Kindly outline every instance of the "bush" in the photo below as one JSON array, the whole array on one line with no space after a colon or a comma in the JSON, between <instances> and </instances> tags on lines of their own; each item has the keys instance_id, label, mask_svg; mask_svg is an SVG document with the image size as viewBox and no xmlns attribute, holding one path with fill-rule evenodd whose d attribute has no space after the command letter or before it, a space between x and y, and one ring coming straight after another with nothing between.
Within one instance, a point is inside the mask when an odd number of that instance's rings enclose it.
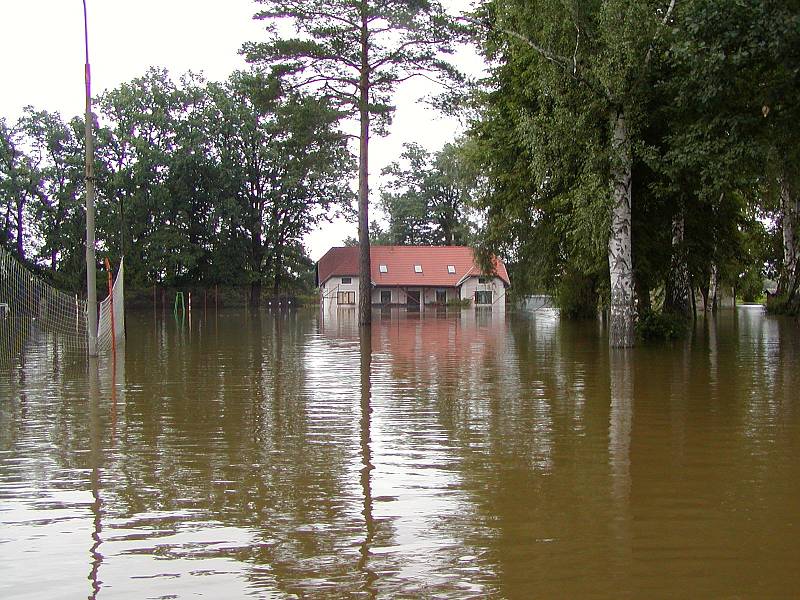
<instances>
[{"instance_id":1,"label":"bush","mask_svg":"<svg viewBox=\"0 0 800 600\"><path fill-rule=\"evenodd\" d=\"M769 313L779 315L787 315L796 316L800 314L800 301L799 303L796 297L791 303L785 294L780 296L768 294L766 301L766 308Z\"/></svg>"},{"instance_id":2,"label":"bush","mask_svg":"<svg viewBox=\"0 0 800 600\"><path fill-rule=\"evenodd\" d=\"M316 306L320 304L320 296L317 294L301 294L296 296L296 301L299 306Z\"/></svg>"},{"instance_id":3,"label":"bush","mask_svg":"<svg viewBox=\"0 0 800 600\"><path fill-rule=\"evenodd\" d=\"M451 299L446 302L447 307L453 307L466 308L470 307L471 303L471 299L467 298L462 299Z\"/></svg>"},{"instance_id":4,"label":"bush","mask_svg":"<svg viewBox=\"0 0 800 600\"><path fill-rule=\"evenodd\" d=\"M573 319L588 318L596 318L598 309L598 296L594 279L588 276L572 272L564 275L559 282L556 292L556 302L562 316Z\"/></svg>"},{"instance_id":5,"label":"bush","mask_svg":"<svg viewBox=\"0 0 800 600\"><path fill-rule=\"evenodd\" d=\"M653 341L661 341L678 339L685 336L688 330L688 322L685 318L678 315L667 313L660 313L650 310L642 312L639 316L636 327L637 333L642 340Z\"/></svg>"}]
</instances>

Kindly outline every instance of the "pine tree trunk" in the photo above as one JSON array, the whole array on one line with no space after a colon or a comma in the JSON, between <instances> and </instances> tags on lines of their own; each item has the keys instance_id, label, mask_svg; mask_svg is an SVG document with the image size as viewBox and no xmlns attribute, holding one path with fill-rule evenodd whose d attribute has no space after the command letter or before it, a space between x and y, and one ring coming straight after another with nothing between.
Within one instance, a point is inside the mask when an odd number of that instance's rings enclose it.
<instances>
[{"instance_id":1,"label":"pine tree trunk","mask_svg":"<svg viewBox=\"0 0 800 600\"><path fill-rule=\"evenodd\" d=\"M262 281L264 273L265 251L263 240L263 227L261 219L262 210L256 204L251 215L250 231L252 236L251 243L251 260L252 274L256 279L251 282L249 298L249 304L254 308L259 308L262 288Z\"/></svg>"},{"instance_id":2,"label":"pine tree trunk","mask_svg":"<svg viewBox=\"0 0 800 600\"><path fill-rule=\"evenodd\" d=\"M361 64L359 110L360 114L359 176L358 200L359 204L358 218L359 248L359 325L366 326L371 325L371 275L369 229L369 207L368 156L370 125L369 94L370 82L369 78L368 33L368 16L365 5L362 12L361 33Z\"/></svg>"},{"instance_id":3,"label":"pine tree trunk","mask_svg":"<svg viewBox=\"0 0 800 600\"><path fill-rule=\"evenodd\" d=\"M690 280L684 246L684 235L685 223L682 209L674 216L672 226L672 253L670 270L666 284L666 291L664 311L683 316L688 317L692 311L691 300L691 291Z\"/></svg>"},{"instance_id":4,"label":"pine tree trunk","mask_svg":"<svg viewBox=\"0 0 800 600\"><path fill-rule=\"evenodd\" d=\"M612 203L611 227L608 250L611 291L609 344L613 347L630 347L634 345L635 335L634 329L636 316L634 301L634 290L632 262L631 204L632 158L630 142L623 109L612 112L611 121L613 134L612 143L612 164L611 169Z\"/></svg>"}]
</instances>

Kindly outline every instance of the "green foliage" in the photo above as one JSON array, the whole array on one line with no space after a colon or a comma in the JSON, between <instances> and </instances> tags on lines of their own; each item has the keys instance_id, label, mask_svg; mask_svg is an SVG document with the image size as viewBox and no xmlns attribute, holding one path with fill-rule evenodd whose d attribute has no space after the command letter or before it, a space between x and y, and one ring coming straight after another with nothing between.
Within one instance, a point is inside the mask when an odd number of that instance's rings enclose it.
<instances>
[{"instance_id":1,"label":"green foliage","mask_svg":"<svg viewBox=\"0 0 800 600\"><path fill-rule=\"evenodd\" d=\"M800 316L800 299L796 296L791 301L786 293L781 295L775 296L768 295L766 299L766 306L768 313L779 315Z\"/></svg>"},{"instance_id":2,"label":"green foliage","mask_svg":"<svg viewBox=\"0 0 800 600\"><path fill-rule=\"evenodd\" d=\"M249 62L270 68L276 76L291 79L295 86L316 90L318 96L333 102L343 113L360 119L371 132L386 133L394 108L392 97L399 82L421 74L441 75L458 80L461 76L441 57L451 51L449 44L454 33L454 26L440 2L433 0L422 2L403 0L346 0L255 0L264 7L254 17L267 23L268 41L245 43L241 51Z\"/></svg>"},{"instance_id":3,"label":"green foliage","mask_svg":"<svg viewBox=\"0 0 800 600\"><path fill-rule=\"evenodd\" d=\"M778 279L784 271L778 225L786 219L776 200L778 179L800 190L800 113L800 2L699 0L674 3L649 1L571 2L488 0L480 5L469 22L485 56L493 61L491 75L473 98L479 114L471 129L472 157L483 176L478 202L487 215L481 246L506 258L516 289L555 291L570 315L582 294L574 277L598 277L603 274L609 223L609 108L624 109L633 146L632 220L633 268L637 291L643 298L673 281L675 265L685 266L691 285L707 291L712 270L720 274L720 282L755 295L763 275ZM673 240L673 222L684 222L684 238ZM600 277L596 289L604 298L606 277Z\"/></svg>"},{"instance_id":4,"label":"green foliage","mask_svg":"<svg viewBox=\"0 0 800 600\"><path fill-rule=\"evenodd\" d=\"M472 302L470 298L456 299L458 298L452 298L446 301L446 307L461 308L469 308Z\"/></svg>"},{"instance_id":5,"label":"green foliage","mask_svg":"<svg viewBox=\"0 0 800 600\"><path fill-rule=\"evenodd\" d=\"M598 312L599 300L596 287L596 280L581 273L573 271L561 276L555 295L557 305L562 315L568 318L595 318Z\"/></svg>"},{"instance_id":6,"label":"green foliage","mask_svg":"<svg viewBox=\"0 0 800 600\"><path fill-rule=\"evenodd\" d=\"M637 335L642 339L648 341L663 341L679 339L685 336L688 331L688 322L683 316L667 313L661 313L650 310L645 310L640 314L636 325Z\"/></svg>"},{"instance_id":7,"label":"green foliage","mask_svg":"<svg viewBox=\"0 0 800 600\"><path fill-rule=\"evenodd\" d=\"M382 171L386 179L382 193L382 206L389 219L389 227L385 237L390 244L401 245L466 245L473 239L469 217L472 204L471 193L474 188L474 177L467 171L466 164L460 157L460 148L458 144L447 144L439 152L432 154L416 143L407 143L399 161L393 163Z\"/></svg>"},{"instance_id":8,"label":"green foliage","mask_svg":"<svg viewBox=\"0 0 800 600\"><path fill-rule=\"evenodd\" d=\"M313 266L301 244L306 233L320 223L339 215L350 215L353 196L348 184L353 165L345 137L339 130L340 113L324 102L284 88L279 81L253 73L236 73L225 83L208 83L191 73L174 82L164 70L151 69L144 75L103 94L97 102L96 169L98 188L96 222L99 253L116 263L125 254L127 287L214 285L271 285L273 294L313 288ZM5 217L0 239L19 256L45 268L59 287L80 291L85 287L84 250L85 246L83 124L79 117L66 124L59 115L27 108L21 119L10 127L0 120L0 216Z\"/></svg>"}]
</instances>

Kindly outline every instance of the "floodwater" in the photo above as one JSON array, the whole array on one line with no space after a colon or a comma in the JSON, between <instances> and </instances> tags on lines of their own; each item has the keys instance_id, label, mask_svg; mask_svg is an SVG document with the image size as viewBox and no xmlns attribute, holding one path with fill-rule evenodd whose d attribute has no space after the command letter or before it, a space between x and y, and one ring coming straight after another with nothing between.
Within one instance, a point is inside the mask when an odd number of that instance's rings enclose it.
<instances>
[{"instance_id":1,"label":"floodwater","mask_svg":"<svg viewBox=\"0 0 800 600\"><path fill-rule=\"evenodd\" d=\"M281 312L195 311L190 325L168 314L130 313L126 352L88 365L47 338L32 341L18 365L0 374L0 597L5 598L400 598L787 598L800 596L800 341L796 322L766 316L760 308L742 307L699 321L690 341L610 352L600 323L560 321L555 312L376 313L371 335L361 338L352 313Z\"/></svg>"}]
</instances>

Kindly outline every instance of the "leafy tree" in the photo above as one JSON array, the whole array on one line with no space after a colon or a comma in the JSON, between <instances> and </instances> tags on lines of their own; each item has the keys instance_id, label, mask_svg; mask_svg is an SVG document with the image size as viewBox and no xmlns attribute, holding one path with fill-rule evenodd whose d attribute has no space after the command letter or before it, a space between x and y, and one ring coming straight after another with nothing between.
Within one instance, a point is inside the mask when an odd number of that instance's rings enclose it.
<instances>
[{"instance_id":1,"label":"leafy tree","mask_svg":"<svg viewBox=\"0 0 800 600\"><path fill-rule=\"evenodd\" d=\"M213 115L216 150L219 156L226 188L225 195L230 201L229 223L224 226L233 238L232 242L243 246L251 287L251 301L257 305L263 279L271 278L274 294L279 292L286 269L287 251L301 243L303 236L317 224L336 215L339 207L348 207L352 197L346 179L351 167L345 137L337 130L339 113L317 100L283 88L277 79L237 73L226 86L213 86Z\"/></svg>"},{"instance_id":2,"label":"leafy tree","mask_svg":"<svg viewBox=\"0 0 800 600\"><path fill-rule=\"evenodd\" d=\"M445 11L437 0L414 2L401 0L256 0L266 7L255 18L269 21L270 41L245 44L243 51L249 62L271 66L276 74L289 77L297 87L312 87L323 97L334 101L343 114L356 118L359 123L358 204L359 208L360 290L359 321L365 325L371 322L370 296L369 203L368 157L371 132L385 133L393 110L390 97L399 83L413 77L440 74L456 75L453 70L439 55L447 51L452 28ZM290 27L298 34L292 38L281 36Z\"/></svg>"},{"instance_id":3,"label":"leafy tree","mask_svg":"<svg viewBox=\"0 0 800 600\"><path fill-rule=\"evenodd\" d=\"M394 162L382 171L383 175L388 177L382 193L382 205L389 219L389 238L393 244L454 245L465 245L470 239L469 214L474 177L470 177L466 169L466 164L459 155L459 145L447 144L435 156L416 143L407 143L401 158L403 162Z\"/></svg>"},{"instance_id":4,"label":"leafy tree","mask_svg":"<svg viewBox=\"0 0 800 600\"><path fill-rule=\"evenodd\" d=\"M82 290L84 282L80 276L85 272L85 218L83 202L85 182L82 139L83 123L79 118L64 124L59 114L32 110L27 111L22 120L28 155L34 157L39 167L38 172L40 179L31 209L33 219L31 234L38 244L35 260L46 260L52 272L60 274L59 285L75 290Z\"/></svg>"},{"instance_id":5,"label":"leafy tree","mask_svg":"<svg viewBox=\"0 0 800 600\"><path fill-rule=\"evenodd\" d=\"M715 0L696 0L678 6L678 19L667 59L673 75L658 84L659 92L674 100L663 110L671 129L664 137L664 160L660 161L676 193L689 186L690 194L682 193L682 212L687 219L698 218L696 252L688 263L703 264L716 283L716 273L734 270L742 242L738 232L759 229L758 218L766 217L777 222L785 232L783 257L797 255L790 249L796 236L792 200L798 164L798 103L798 71L796 67L800 53L800 2L745 0L731 4ZM789 291L792 269L780 269L781 288ZM777 257L764 257L772 265Z\"/></svg>"},{"instance_id":6,"label":"leafy tree","mask_svg":"<svg viewBox=\"0 0 800 600\"><path fill-rule=\"evenodd\" d=\"M590 231L587 247L598 238L593 221L608 232L605 236L610 278L610 345L627 346L634 344L635 301L632 252L632 195L635 154L652 96L652 83L673 7L650 1L564 2L498 0L484 3L472 23L485 31L484 49L488 57L500 63L496 74L529 99L532 111L518 120L516 133L530 150L535 194L563 207L567 205L572 234Z\"/></svg>"},{"instance_id":7,"label":"leafy tree","mask_svg":"<svg viewBox=\"0 0 800 600\"><path fill-rule=\"evenodd\" d=\"M191 217L190 211L180 204L184 200L170 193L168 182L171 177L172 159L176 150L176 134L183 107L178 89L166 71L152 68L144 75L103 94L96 105L104 127L98 134L97 159L104 164L98 169L99 193L103 198L97 206L98 238L105 242L100 248L119 257L125 249L127 277L133 286L143 286L153 280L175 286L192 266L192 253L184 243L183 234Z\"/></svg>"},{"instance_id":8,"label":"leafy tree","mask_svg":"<svg viewBox=\"0 0 800 600\"><path fill-rule=\"evenodd\" d=\"M25 112L14 126L9 127L4 120L0 121L0 184L3 196L3 242L14 249L20 259L25 260L29 251L35 250L35 243L26 224L33 219L30 205L41 193L41 164L44 158L42 152L29 154L26 150L28 134L35 119L33 107L25 107Z\"/></svg>"}]
</instances>

